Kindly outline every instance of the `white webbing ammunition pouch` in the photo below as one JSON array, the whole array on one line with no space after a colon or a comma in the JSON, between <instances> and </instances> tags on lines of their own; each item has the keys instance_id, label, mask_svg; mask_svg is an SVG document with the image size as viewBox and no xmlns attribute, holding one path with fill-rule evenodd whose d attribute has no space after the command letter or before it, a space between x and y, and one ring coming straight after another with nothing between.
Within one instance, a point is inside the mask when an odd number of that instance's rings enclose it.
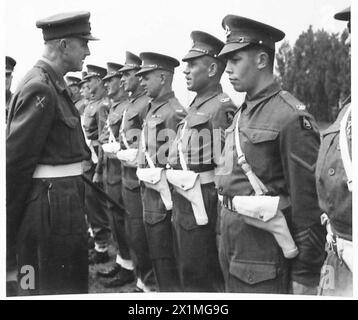
<instances>
[{"instance_id":1,"label":"white webbing ammunition pouch","mask_svg":"<svg viewBox=\"0 0 358 320\"><path fill-rule=\"evenodd\" d=\"M272 233L282 250L284 255L287 259L291 259L297 256L299 252L288 227L286 220L282 212L278 210L279 196L268 196L264 195L269 191L267 189L260 179L256 176L251 167L247 162L240 146L239 133L238 125L241 113L240 109L237 119L235 130L235 144L238 157L238 163L246 175L255 192L255 196L234 196L233 200L233 204L235 211L244 216L244 221L248 224Z\"/></svg>"},{"instance_id":2,"label":"white webbing ammunition pouch","mask_svg":"<svg viewBox=\"0 0 358 320\"><path fill-rule=\"evenodd\" d=\"M149 188L155 190L160 193L161 198L165 206L166 210L171 210L173 205L171 195L164 168L138 168L136 173L139 179Z\"/></svg>"},{"instance_id":3,"label":"white webbing ammunition pouch","mask_svg":"<svg viewBox=\"0 0 358 320\"><path fill-rule=\"evenodd\" d=\"M146 124L145 121L141 134L141 142L142 150L148 163L149 168L137 168L137 175L140 180L149 188L159 192L162 200L166 209L167 210L171 210L173 206L170 189L167 181L166 174L164 168L156 168L153 161L147 151L146 146L144 133Z\"/></svg>"},{"instance_id":4,"label":"white webbing ammunition pouch","mask_svg":"<svg viewBox=\"0 0 358 320\"><path fill-rule=\"evenodd\" d=\"M205 207L201 190L201 185L200 181L199 174L192 171L186 170L177 170L171 169L166 171L166 175L168 180L174 187L176 191L190 202L193 210L193 212L197 225L205 225L208 223L208 219Z\"/></svg>"}]
</instances>

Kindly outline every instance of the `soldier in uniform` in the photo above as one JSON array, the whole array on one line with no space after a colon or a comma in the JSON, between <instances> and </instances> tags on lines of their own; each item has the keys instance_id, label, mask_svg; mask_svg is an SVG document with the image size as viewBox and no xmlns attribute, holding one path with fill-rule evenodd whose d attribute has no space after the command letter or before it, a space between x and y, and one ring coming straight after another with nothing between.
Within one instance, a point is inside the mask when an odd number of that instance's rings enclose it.
<instances>
[{"instance_id":1,"label":"soldier in uniform","mask_svg":"<svg viewBox=\"0 0 358 320\"><path fill-rule=\"evenodd\" d=\"M220 262L225 278L226 291L232 292L316 294L320 270L325 257L324 248L325 231L320 224L320 215L315 188L314 171L319 145L319 135L315 121L300 102L288 92L282 90L273 75L275 43L285 38L283 32L268 25L243 17L228 15L223 20L222 25L226 32L227 38L226 43L220 54L228 59L226 70L230 81L236 91L246 93L245 100L236 114L232 124L225 132L225 146L222 165L218 173L218 190L223 202L221 217L221 241L219 250ZM265 212L272 214L265 221Z\"/></svg>"},{"instance_id":2,"label":"soldier in uniform","mask_svg":"<svg viewBox=\"0 0 358 320\"><path fill-rule=\"evenodd\" d=\"M101 67L93 65L87 65L87 74L84 79L87 81L92 98L90 102L84 110L83 119L83 127L92 152L92 160L84 163L84 175L102 188L103 187L102 174L102 151L98 141L99 133L102 132L105 125L109 109L109 105L104 85L102 79L106 75L107 70ZM94 235L94 242L95 246L94 250L90 256L89 262L92 264L103 263L109 261L108 249L109 241L111 234L109 219L106 210L106 200L97 192L92 188L86 184L86 207L88 220Z\"/></svg>"},{"instance_id":3,"label":"soldier in uniform","mask_svg":"<svg viewBox=\"0 0 358 320\"><path fill-rule=\"evenodd\" d=\"M322 134L322 140L317 162L316 171L316 181L319 204L324 213L322 216L322 222L326 224L327 230L327 248L328 254L321 274L320 291L320 295L348 296L352 296L353 288L352 276L353 268L352 221L352 165L351 154L352 150L351 105L351 97L349 96L343 104L343 106L335 122L327 129ZM350 33L350 7L333 16L339 20L348 21L348 29ZM346 45L350 46L350 34L346 41Z\"/></svg>"},{"instance_id":4,"label":"soldier in uniform","mask_svg":"<svg viewBox=\"0 0 358 320\"><path fill-rule=\"evenodd\" d=\"M4 120L7 120L8 114L9 105L12 97L11 87L12 79L13 78L12 75L14 68L16 65L16 60L9 56L6 56L6 81L5 85L6 83L5 89L6 87L6 119Z\"/></svg>"},{"instance_id":5,"label":"soldier in uniform","mask_svg":"<svg viewBox=\"0 0 358 320\"><path fill-rule=\"evenodd\" d=\"M81 117L83 116L84 110L89 103L90 99L91 101L92 96L89 89L88 84L88 83L84 78L87 74L86 70L85 72L84 70L82 73L82 79L79 83L80 92L81 98L80 102L81 101L77 107Z\"/></svg>"},{"instance_id":6,"label":"soldier in uniform","mask_svg":"<svg viewBox=\"0 0 358 320\"><path fill-rule=\"evenodd\" d=\"M123 83L121 80L122 74L117 71L124 66L116 63L109 62L107 65L107 74L103 79L108 95L111 100L111 104L107 122L99 138L103 151L103 180L106 193L117 203L123 207L121 175L121 163L115 154L119 149L119 130L124 110L129 106L128 94L124 89ZM108 269L104 270L100 270L96 273L101 277L108 278L116 277L108 282L104 283L104 287L118 287L134 281L134 266L131 257L125 227L125 211L114 205L113 203L107 202L109 215L112 219L112 230L117 246L117 254L115 264Z\"/></svg>"},{"instance_id":7,"label":"soldier in uniform","mask_svg":"<svg viewBox=\"0 0 358 320\"><path fill-rule=\"evenodd\" d=\"M122 160L122 194L126 212L126 228L130 242L129 244L134 253L135 266L137 279L137 286L136 291L150 291L150 286L153 282L153 273L151 261L149 255L148 245L143 222L143 211L141 197L139 180L136 174L136 163L127 162ZM120 130L121 140L121 146L123 150L138 149L139 141L141 130L148 108L149 100L139 82L139 78L134 74L140 69L141 59L127 50L126 55L126 61L124 67L119 70L123 75L122 77L125 90L130 93L129 99L130 103L123 116Z\"/></svg>"},{"instance_id":8,"label":"soldier in uniform","mask_svg":"<svg viewBox=\"0 0 358 320\"><path fill-rule=\"evenodd\" d=\"M84 106L82 102L80 90L80 85L81 79L73 76L68 76L64 79L66 79L67 86L68 86L71 92L71 98L80 114L80 116L83 112L84 111L80 109L85 107Z\"/></svg>"},{"instance_id":9,"label":"soldier in uniform","mask_svg":"<svg viewBox=\"0 0 358 320\"><path fill-rule=\"evenodd\" d=\"M143 171L150 173L157 168L165 169L167 162L167 151L176 134L177 124L185 117L186 112L176 97L172 89L172 84L175 67L179 66L179 62L174 58L161 54L149 52L144 52L139 55L143 62L142 67L135 75L140 76L141 84L146 92L147 96L151 98L144 124L139 149L138 159L140 168L150 168ZM144 181L141 186L144 215L144 221L149 247L149 251L153 266L159 291L180 291L180 283L174 253L174 246L171 219L172 215L171 207L165 205L162 199L163 194L154 189ZM167 183L167 196L171 194Z\"/></svg>"},{"instance_id":10,"label":"soldier in uniform","mask_svg":"<svg viewBox=\"0 0 358 320\"><path fill-rule=\"evenodd\" d=\"M187 81L188 90L196 92L196 96L188 108L188 114L178 126L177 135L169 151L168 163L172 169L194 172L198 177L197 183L202 195L200 195L201 206L198 210L206 215L205 219L199 223L195 216L192 203L175 189L172 194L173 206L173 220L178 250L177 255L181 284L184 291L195 291L210 292L222 290L223 281L218 259L216 240L217 209L218 197L214 182L214 170L221 152L221 144L223 144L223 132L231 123L236 107L227 94L223 93L220 81L227 62L217 56L225 43L211 35L200 31L192 31L191 36L193 46L182 60L187 63L184 73ZM219 141L215 147L213 142L216 137ZM213 152L218 146L219 152Z\"/></svg>"},{"instance_id":11,"label":"soldier in uniform","mask_svg":"<svg viewBox=\"0 0 358 320\"><path fill-rule=\"evenodd\" d=\"M10 106L7 130L7 246L9 256L8 265L14 262L15 254L15 245L17 240L17 260L20 294L51 294L88 293L88 272L86 228L84 209L84 189L81 166L82 161L90 158L90 151L86 144L82 131L78 112L70 97L70 92L63 78L67 72L82 70L83 61L90 53L87 43L91 40L97 40L90 34L89 12L72 12L52 16L36 22L36 26L42 29L45 50L42 57L23 79L15 93Z\"/></svg>"}]
</instances>

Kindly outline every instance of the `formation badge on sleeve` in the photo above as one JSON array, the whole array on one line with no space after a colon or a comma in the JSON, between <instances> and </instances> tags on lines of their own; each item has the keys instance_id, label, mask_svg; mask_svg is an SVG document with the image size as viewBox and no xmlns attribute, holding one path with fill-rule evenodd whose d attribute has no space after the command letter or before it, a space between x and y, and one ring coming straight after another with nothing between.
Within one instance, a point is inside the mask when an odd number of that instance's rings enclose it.
<instances>
[{"instance_id":1,"label":"formation badge on sleeve","mask_svg":"<svg viewBox=\"0 0 358 320\"><path fill-rule=\"evenodd\" d=\"M312 125L309 119L305 116L301 116L300 119L301 117L301 127L306 130L310 130L312 129Z\"/></svg>"}]
</instances>

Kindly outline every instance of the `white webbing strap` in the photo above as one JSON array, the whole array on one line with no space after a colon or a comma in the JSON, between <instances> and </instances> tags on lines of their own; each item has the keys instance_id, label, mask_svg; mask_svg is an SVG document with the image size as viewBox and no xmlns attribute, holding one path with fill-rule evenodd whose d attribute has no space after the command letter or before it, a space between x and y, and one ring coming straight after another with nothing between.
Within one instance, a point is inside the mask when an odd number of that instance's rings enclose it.
<instances>
[{"instance_id":1,"label":"white webbing strap","mask_svg":"<svg viewBox=\"0 0 358 320\"><path fill-rule=\"evenodd\" d=\"M351 104L347 109L347 110L340 122L340 130L339 141L341 153L342 160L343 164L346 174L348 180L347 183L349 191L352 192L352 162L350 158L348 141L347 136L347 132L346 130L349 116L351 113Z\"/></svg>"},{"instance_id":2,"label":"white webbing strap","mask_svg":"<svg viewBox=\"0 0 358 320\"><path fill-rule=\"evenodd\" d=\"M238 124L239 126L239 121L241 114L241 110L239 110L235 127L235 144L238 157L238 163L241 167L248 179L255 192L255 195L261 195L266 194L268 190L258 177L256 176L251 167L246 160L245 156L242 151L240 144L239 131Z\"/></svg>"},{"instance_id":3,"label":"white webbing strap","mask_svg":"<svg viewBox=\"0 0 358 320\"><path fill-rule=\"evenodd\" d=\"M145 134L144 132L146 127L146 121L144 121L141 134L142 150L144 154L150 168L155 168L155 167L154 163L149 154L147 151L145 140Z\"/></svg>"},{"instance_id":4,"label":"white webbing strap","mask_svg":"<svg viewBox=\"0 0 358 320\"><path fill-rule=\"evenodd\" d=\"M130 149L129 145L124 132L124 126L125 118L127 110L126 108L123 113L122 120L120 128L120 134L122 138L122 140L126 148L126 149Z\"/></svg>"},{"instance_id":5,"label":"white webbing strap","mask_svg":"<svg viewBox=\"0 0 358 320\"><path fill-rule=\"evenodd\" d=\"M112 130L109 123L109 119L108 117L106 123L109 134L109 137L108 142L111 143L115 142L116 140Z\"/></svg>"},{"instance_id":6,"label":"white webbing strap","mask_svg":"<svg viewBox=\"0 0 358 320\"><path fill-rule=\"evenodd\" d=\"M181 133L179 138L178 141L177 147L179 155L179 159L181 166L183 170L188 170L188 168L185 159L182 149L182 140L184 136L186 127L187 126L187 122L188 121L184 120L184 125L183 125Z\"/></svg>"}]
</instances>

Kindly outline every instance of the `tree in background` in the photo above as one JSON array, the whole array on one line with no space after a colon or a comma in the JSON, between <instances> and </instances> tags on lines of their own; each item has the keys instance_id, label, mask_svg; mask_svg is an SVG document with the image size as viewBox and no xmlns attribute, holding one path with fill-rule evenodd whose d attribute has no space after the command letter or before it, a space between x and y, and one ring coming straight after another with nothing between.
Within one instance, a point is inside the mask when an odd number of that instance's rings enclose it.
<instances>
[{"instance_id":1,"label":"tree in background","mask_svg":"<svg viewBox=\"0 0 358 320\"><path fill-rule=\"evenodd\" d=\"M287 40L283 42L276 55L276 70L281 81L283 88L291 92L299 99L304 102L309 110L319 122L333 122L337 115L338 111L338 106L350 93L350 65L349 50L344 43L348 35L346 30L340 35L334 33L330 34L323 30L313 31L312 26L310 26L307 31L300 35L293 48L292 48Z\"/></svg>"}]
</instances>

